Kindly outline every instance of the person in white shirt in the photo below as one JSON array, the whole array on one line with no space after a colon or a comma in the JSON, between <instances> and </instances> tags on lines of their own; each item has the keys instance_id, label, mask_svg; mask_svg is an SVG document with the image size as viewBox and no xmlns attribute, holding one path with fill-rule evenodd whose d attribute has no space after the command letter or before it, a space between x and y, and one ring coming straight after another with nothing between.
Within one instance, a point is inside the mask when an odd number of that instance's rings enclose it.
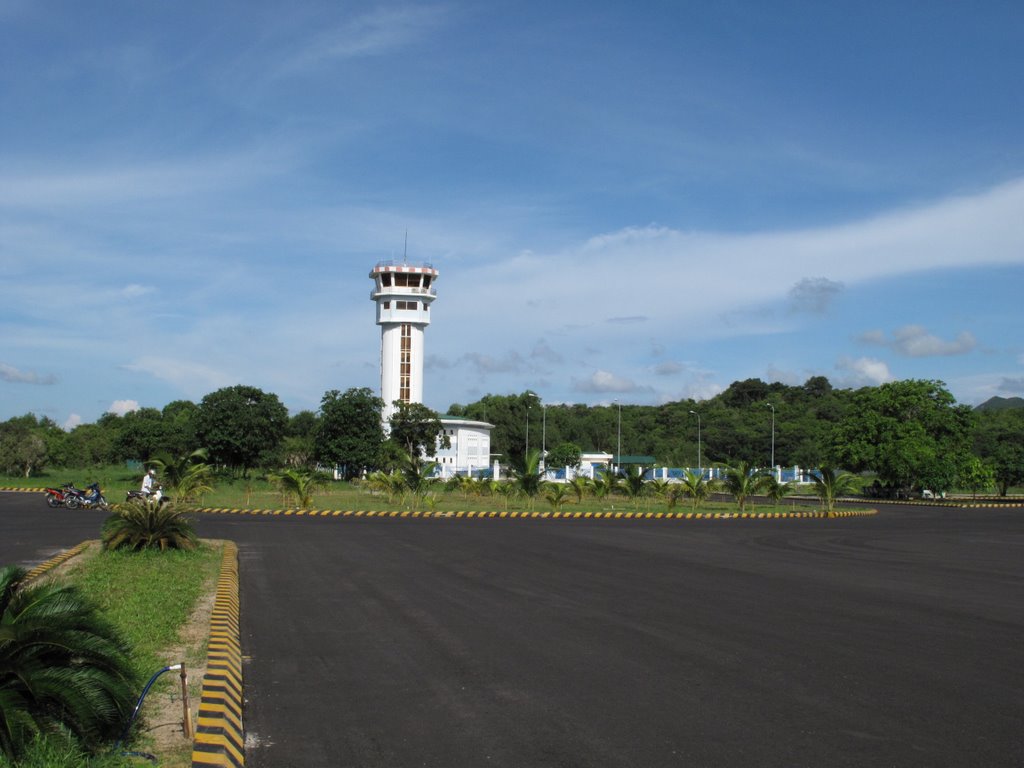
<instances>
[{"instance_id":1,"label":"person in white shirt","mask_svg":"<svg viewBox=\"0 0 1024 768\"><path fill-rule=\"evenodd\" d=\"M154 491L155 476L156 474L155 469L150 468L145 475L142 482L141 490L147 497Z\"/></svg>"}]
</instances>

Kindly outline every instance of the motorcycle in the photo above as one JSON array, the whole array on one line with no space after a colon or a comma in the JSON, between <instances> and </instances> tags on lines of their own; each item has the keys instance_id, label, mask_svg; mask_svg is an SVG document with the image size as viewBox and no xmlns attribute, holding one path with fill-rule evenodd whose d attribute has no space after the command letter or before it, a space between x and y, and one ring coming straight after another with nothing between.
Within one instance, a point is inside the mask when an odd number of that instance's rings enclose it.
<instances>
[{"instance_id":1,"label":"motorcycle","mask_svg":"<svg viewBox=\"0 0 1024 768\"><path fill-rule=\"evenodd\" d=\"M136 501L139 502L155 502L159 505L167 503L171 499L164 495L162 489L162 485L154 485L150 492L139 490L128 490L126 497L126 502Z\"/></svg>"},{"instance_id":2,"label":"motorcycle","mask_svg":"<svg viewBox=\"0 0 1024 768\"><path fill-rule=\"evenodd\" d=\"M65 505L70 508L91 508L108 509L108 503L103 495L98 482L95 482L87 486L87 490L84 491L69 484Z\"/></svg>"},{"instance_id":3,"label":"motorcycle","mask_svg":"<svg viewBox=\"0 0 1024 768\"><path fill-rule=\"evenodd\" d=\"M69 489L73 487L71 483L65 483L60 489L49 487L45 488L46 498L47 505L53 508L68 506L67 500L70 493Z\"/></svg>"}]
</instances>

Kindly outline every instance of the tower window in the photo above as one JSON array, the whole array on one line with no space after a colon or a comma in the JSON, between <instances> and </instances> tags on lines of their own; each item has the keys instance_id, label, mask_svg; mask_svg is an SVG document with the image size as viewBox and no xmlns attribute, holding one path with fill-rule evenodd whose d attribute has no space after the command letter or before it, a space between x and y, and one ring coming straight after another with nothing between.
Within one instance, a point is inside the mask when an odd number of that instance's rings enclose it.
<instances>
[{"instance_id":1,"label":"tower window","mask_svg":"<svg viewBox=\"0 0 1024 768\"><path fill-rule=\"evenodd\" d=\"M410 324L405 323L401 327L400 350L399 393L399 399L405 402L410 402L411 396L412 330Z\"/></svg>"}]
</instances>

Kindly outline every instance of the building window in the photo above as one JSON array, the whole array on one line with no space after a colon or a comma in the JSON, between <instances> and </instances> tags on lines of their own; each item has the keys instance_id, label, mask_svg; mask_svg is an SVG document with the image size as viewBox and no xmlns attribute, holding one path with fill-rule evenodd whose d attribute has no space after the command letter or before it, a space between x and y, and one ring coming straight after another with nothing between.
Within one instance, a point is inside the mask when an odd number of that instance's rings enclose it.
<instances>
[{"instance_id":1,"label":"building window","mask_svg":"<svg viewBox=\"0 0 1024 768\"><path fill-rule=\"evenodd\" d=\"M384 301L383 304L383 309L390 309L390 301Z\"/></svg>"},{"instance_id":2,"label":"building window","mask_svg":"<svg viewBox=\"0 0 1024 768\"><path fill-rule=\"evenodd\" d=\"M404 323L401 327L400 348L399 399L404 402L410 402L411 397L412 329L410 324Z\"/></svg>"}]
</instances>

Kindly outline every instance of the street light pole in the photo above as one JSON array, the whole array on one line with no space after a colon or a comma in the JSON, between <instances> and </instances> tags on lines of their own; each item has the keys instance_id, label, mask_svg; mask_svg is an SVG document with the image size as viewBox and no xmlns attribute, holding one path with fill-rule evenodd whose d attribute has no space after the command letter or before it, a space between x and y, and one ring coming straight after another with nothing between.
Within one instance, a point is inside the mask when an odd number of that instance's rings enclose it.
<instances>
[{"instance_id":1,"label":"street light pole","mask_svg":"<svg viewBox=\"0 0 1024 768\"><path fill-rule=\"evenodd\" d=\"M765 403L772 410L771 433L771 464L773 477L775 475L775 410L774 405L770 403Z\"/></svg>"},{"instance_id":2,"label":"street light pole","mask_svg":"<svg viewBox=\"0 0 1024 768\"><path fill-rule=\"evenodd\" d=\"M528 456L529 448L529 428L530 420L529 418L530 406L531 405L527 404L526 413L526 439L524 459L527 454Z\"/></svg>"},{"instance_id":3,"label":"street light pole","mask_svg":"<svg viewBox=\"0 0 1024 768\"><path fill-rule=\"evenodd\" d=\"M546 404L542 402L542 442L541 465L542 473L546 471Z\"/></svg>"},{"instance_id":4,"label":"street light pole","mask_svg":"<svg viewBox=\"0 0 1024 768\"><path fill-rule=\"evenodd\" d=\"M617 399L616 402L618 406L618 417L617 440L617 463L616 472L621 468L621 403Z\"/></svg>"},{"instance_id":5,"label":"street light pole","mask_svg":"<svg viewBox=\"0 0 1024 768\"><path fill-rule=\"evenodd\" d=\"M689 413L696 416L698 420L698 468L702 478L703 476L703 472L701 460L701 419L700 414L690 409Z\"/></svg>"}]
</instances>

